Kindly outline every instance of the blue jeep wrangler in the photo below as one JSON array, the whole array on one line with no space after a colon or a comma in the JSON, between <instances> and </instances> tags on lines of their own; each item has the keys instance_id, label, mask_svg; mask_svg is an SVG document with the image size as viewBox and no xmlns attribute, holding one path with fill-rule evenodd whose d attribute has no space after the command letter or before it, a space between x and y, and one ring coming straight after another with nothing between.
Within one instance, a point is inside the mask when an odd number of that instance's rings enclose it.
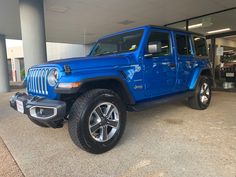
<instances>
[{"instance_id":1,"label":"blue jeep wrangler","mask_svg":"<svg viewBox=\"0 0 236 177\"><path fill-rule=\"evenodd\" d=\"M105 152L114 147L121 137L125 128L127 111L139 111L163 102L177 98L187 98L190 107L200 110L206 109L210 102L211 96L212 74L208 57L205 38L199 34L170 28L154 26L145 26L124 31L101 38L95 44L89 55L83 58L73 58L55 61L51 61L45 64L34 66L29 69L26 79L27 93L17 93L10 100L11 107L18 111L27 115L31 121L40 126L57 128L62 127L64 122L68 120L68 127L71 138L76 145L89 152L97 154Z\"/></svg>"}]
</instances>

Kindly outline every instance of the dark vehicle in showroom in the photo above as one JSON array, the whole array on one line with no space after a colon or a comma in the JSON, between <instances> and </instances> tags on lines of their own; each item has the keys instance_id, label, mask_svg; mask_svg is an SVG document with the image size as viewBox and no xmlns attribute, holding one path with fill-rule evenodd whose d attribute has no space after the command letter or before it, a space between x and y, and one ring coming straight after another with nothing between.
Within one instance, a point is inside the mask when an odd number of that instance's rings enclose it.
<instances>
[{"instance_id":1,"label":"dark vehicle in showroom","mask_svg":"<svg viewBox=\"0 0 236 177\"><path fill-rule=\"evenodd\" d=\"M221 64L217 65L215 70L216 76L216 78L220 80L220 81L231 82L236 82L236 55L231 53L225 53L221 58Z\"/></svg>"}]
</instances>

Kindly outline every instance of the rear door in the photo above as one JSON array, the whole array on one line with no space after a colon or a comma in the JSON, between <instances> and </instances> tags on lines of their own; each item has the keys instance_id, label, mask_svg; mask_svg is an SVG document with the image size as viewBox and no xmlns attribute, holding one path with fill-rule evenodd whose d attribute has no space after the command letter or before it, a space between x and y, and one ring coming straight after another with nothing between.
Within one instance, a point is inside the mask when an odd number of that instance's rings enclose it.
<instances>
[{"instance_id":1,"label":"rear door","mask_svg":"<svg viewBox=\"0 0 236 177\"><path fill-rule=\"evenodd\" d=\"M173 46L172 35L170 31L166 30L152 29L149 34L148 41L145 48L145 53L143 61L144 67L145 69L144 76L146 84L146 92L149 97L156 97L167 94L172 93L173 90L175 85L176 79L176 68L175 59L172 46Z\"/></svg>"},{"instance_id":2,"label":"rear door","mask_svg":"<svg viewBox=\"0 0 236 177\"><path fill-rule=\"evenodd\" d=\"M194 69L194 62L195 64L193 49L191 38L191 35L183 33L176 32L175 35L175 40L176 48L175 53L176 51L177 67L177 78L175 90L179 92L179 91L183 91L188 90L189 86L189 84L193 75Z\"/></svg>"}]
</instances>

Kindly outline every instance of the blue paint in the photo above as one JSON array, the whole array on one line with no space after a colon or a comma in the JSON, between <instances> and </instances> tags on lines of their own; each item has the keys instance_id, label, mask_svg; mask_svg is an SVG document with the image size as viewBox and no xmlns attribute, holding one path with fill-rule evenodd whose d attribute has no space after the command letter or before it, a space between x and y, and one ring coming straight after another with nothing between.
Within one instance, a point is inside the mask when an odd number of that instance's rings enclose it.
<instances>
[{"instance_id":1,"label":"blue paint","mask_svg":"<svg viewBox=\"0 0 236 177\"><path fill-rule=\"evenodd\" d=\"M181 32L166 28L162 28L150 26L141 27L116 33L111 35L106 36L98 40L124 33L139 30L143 30L143 34L138 47L136 50L123 53L100 56L94 56L88 55L87 57L77 58L72 58L61 60L52 61L45 64L32 67L33 68L57 68L59 72L59 76L58 83L82 82L88 79L92 79L100 77L114 77L119 78L124 82L135 101L138 102L149 100L165 95L173 94L194 89L200 74L203 69L209 69L210 65L207 57L203 58L196 58L192 38L191 39L191 46L192 54L189 56L179 56L176 51L176 47L175 34L185 34L191 37L191 33L187 32ZM170 36L170 42L171 48L170 55L158 57L148 58L144 56L147 52L148 37L151 31L167 32ZM58 84L54 87L50 87L48 84L48 95L44 95L32 92L27 92L31 95L35 95L47 97L51 99L58 99L60 98L58 94L54 92L54 89ZM66 74L64 70L64 65L68 65L71 69L71 74ZM170 67L170 64L174 64L176 67ZM120 73L122 72L127 76L125 77ZM28 79L26 79L28 87Z\"/></svg>"}]
</instances>

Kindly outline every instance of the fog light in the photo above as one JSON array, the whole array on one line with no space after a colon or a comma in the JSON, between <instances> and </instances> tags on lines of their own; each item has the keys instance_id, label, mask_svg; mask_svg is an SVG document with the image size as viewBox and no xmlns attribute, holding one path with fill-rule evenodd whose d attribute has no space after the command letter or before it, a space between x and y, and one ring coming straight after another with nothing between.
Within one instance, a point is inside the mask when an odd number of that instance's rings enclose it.
<instances>
[{"instance_id":1,"label":"fog light","mask_svg":"<svg viewBox=\"0 0 236 177\"><path fill-rule=\"evenodd\" d=\"M46 119L54 117L57 113L57 109L52 107L35 106L34 106L30 108L30 115L35 118L39 118Z\"/></svg>"}]
</instances>

